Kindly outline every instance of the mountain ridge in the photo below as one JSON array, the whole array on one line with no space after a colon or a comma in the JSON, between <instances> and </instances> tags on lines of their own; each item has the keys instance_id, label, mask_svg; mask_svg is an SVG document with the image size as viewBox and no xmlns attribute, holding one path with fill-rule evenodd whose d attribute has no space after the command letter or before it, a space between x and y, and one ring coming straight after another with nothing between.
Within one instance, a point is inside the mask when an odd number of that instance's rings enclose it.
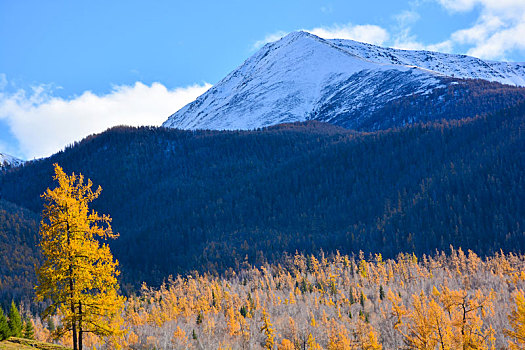
<instances>
[{"instance_id":1,"label":"mountain ridge","mask_svg":"<svg viewBox=\"0 0 525 350\"><path fill-rule=\"evenodd\" d=\"M418 67L416 68L425 69L451 77L475 79L481 79L491 81L495 81L503 84L519 86L525 86L525 62L508 62L484 60L471 56L460 54L452 54L426 50L409 50L390 48L356 41L347 39L331 39L327 41L347 51L372 62L397 64ZM468 66L464 66L465 61L468 61ZM447 64L454 63L447 68Z\"/></svg>"},{"instance_id":2,"label":"mountain ridge","mask_svg":"<svg viewBox=\"0 0 525 350\"><path fill-rule=\"evenodd\" d=\"M4 169L12 167L14 167L22 165L25 161L16 157L10 155L5 153L0 153L0 169Z\"/></svg>"},{"instance_id":3,"label":"mountain ridge","mask_svg":"<svg viewBox=\"0 0 525 350\"><path fill-rule=\"evenodd\" d=\"M514 75L509 73L505 76L495 68L504 64L497 62L490 65L484 61L468 56L392 49L340 39L325 40L307 32L294 32L277 41L267 44L204 94L169 117L162 126L186 129L213 129L220 130L253 129L276 124L316 119L346 127L360 129L374 113L393 101L397 101L416 95L423 97L437 89L464 83L460 78L469 78L500 82L513 82L525 85L525 64L517 63L506 67L515 69ZM344 99L336 108L325 108L332 105L335 94ZM408 63L409 59L417 61L422 67L399 63ZM458 64L466 59L468 63L459 69ZM382 129L382 122L371 129ZM449 115L454 109L449 106ZM462 115L458 118L474 115Z\"/></svg>"}]
</instances>

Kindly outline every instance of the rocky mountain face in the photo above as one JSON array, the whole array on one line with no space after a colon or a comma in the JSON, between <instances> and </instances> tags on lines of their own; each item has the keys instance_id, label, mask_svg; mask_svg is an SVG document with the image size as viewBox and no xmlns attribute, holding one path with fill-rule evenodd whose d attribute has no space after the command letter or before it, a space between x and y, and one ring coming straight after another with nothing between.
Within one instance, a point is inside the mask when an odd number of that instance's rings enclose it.
<instances>
[{"instance_id":1,"label":"rocky mountain face","mask_svg":"<svg viewBox=\"0 0 525 350\"><path fill-rule=\"evenodd\" d=\"M19 166L20 165L24 163L24 161L20 159L10 155L4 153L0 153L0 169L2 169Z\"/></svg>"},{"instance_id":2,"label":"rocky mountain face","mask_svg":"<svg viewBox=\"0 0 525 350\"><path fill-rule=\"evenodd\" d=\"M495 111L508 105L501 96L503 91L512 90L513 100L522 100L525 83L525 63L490 62L467 56L425 51L414 51L386 48L349 40L326 40L305 32L294 32L276 42L267 44L235 70L205 93L169 117L163 126L184 129L254 129L282 123L310 120L318 120L358 130L373 130L399 126L418 121L452 118L456 119ZM463 107L466 95L474 107L466 113L458 113ZM488 100L492 102L482 108L477 106ZM474 94L480 101L471 101Z\"/></svg>"}]
</instances>

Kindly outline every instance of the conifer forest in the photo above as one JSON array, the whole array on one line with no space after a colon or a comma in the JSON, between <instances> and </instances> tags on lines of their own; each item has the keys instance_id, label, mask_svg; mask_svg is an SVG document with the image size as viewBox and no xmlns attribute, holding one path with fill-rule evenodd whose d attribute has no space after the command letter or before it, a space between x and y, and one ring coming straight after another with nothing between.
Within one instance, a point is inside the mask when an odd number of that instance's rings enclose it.
<instances>
[{"instance_id":1,"label":"conifer forest","mask_svg":"<svg viewBox=\"0 0 525 350\"><path fill-rule=\"evenodd\" d=\"M521 349L525 346L524 163L525 104L495 113L466 119L423 123L375 132L357 132L318 122L286 124L253 131L186 131L148 127L117 127L72 145L51 157L4 169L0 179L1 200L0 331L1 339L34 339L75 349Z\"/></svg>"}]
</instances>

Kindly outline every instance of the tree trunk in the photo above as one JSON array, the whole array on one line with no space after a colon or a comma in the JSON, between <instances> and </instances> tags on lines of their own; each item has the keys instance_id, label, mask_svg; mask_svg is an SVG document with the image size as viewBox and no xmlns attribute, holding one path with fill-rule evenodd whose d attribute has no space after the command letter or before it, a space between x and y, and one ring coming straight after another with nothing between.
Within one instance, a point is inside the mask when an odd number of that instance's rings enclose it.
<instances>
[{"instance_id":1,"label":"tree trunk","mask_svg":"<svg viewBox=\"0 0 525 350\"><path fill-rule=\"evenodd\" d=\"M82 350L83 349L82 336L82 304L83 303L79 302L79 328L78 345L78 350Z\"/></svg>"},{"instance_id":2,"label":"tree trunk","mask_svg":"<svg viewBox=\"0 0 525 350\"><path fill-rule=\"evenodd\" d=\"M73 341L73 348L74 350L78 350L77 343L76 316L75 318L76 313L75 306L73 301L71 301L71 310L73 317L72 323ZM71 296L73 296L74 292L73 275L73 268L72 263L70 260L69 271L69 284ZM69 222L67 222L67 243L69 247L70 245L70 239L69 230L70 230L69 226Z\"/></svg>"},{"instance_id":3,"label":"tree trunk","mask_svg":"<svg viewBox=\"0 0 525 350\"><path fill-rule=\"evenodd\" d=\"M72 326L73 340L73 348L74 350L78 350L77 343L77 334L76 325L76 321L75 317L73 316ZM75 315L75 309L74 304L75 303L71 302L71 310L74 316L74 313ZM70 286L72 289L72 281L70 281Z\"/></svg>"}]
</instances>

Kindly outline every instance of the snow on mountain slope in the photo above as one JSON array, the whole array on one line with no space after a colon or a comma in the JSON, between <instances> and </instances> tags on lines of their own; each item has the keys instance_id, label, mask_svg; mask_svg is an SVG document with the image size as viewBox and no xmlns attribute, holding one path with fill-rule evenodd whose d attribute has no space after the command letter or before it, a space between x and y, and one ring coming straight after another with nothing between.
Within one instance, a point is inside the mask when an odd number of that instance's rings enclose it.
<instances>
[{"instance_id":1,"label":"snow on mountain slope","mask_svg":"<svg viewBox=\"0 0 525 350\"><path fill-rule=\"evenodd\" d=\"M505 84L521 86L525 86L525 62L505 62L485 61L474 57L463 55L449 54L429 51L409 50L403 50L383 47L351 40L333 39L328 41L350 53L376 63L413 66L438 72L451 77L461 78L482 79L490 81L496 81Z\"/></svg>"},{"instance_id":2,"label":"snow on mountain slope","mask_svg":"<svg viewBox=\"0 0 525 350\"><path fill-rule=\"evenodd\" d=\"M24 163L24 161L20 159L4 153L0 153L0 169L5 168L18 166Z\"/></svg>"},{"instance_id":3,"label":"snow on mountain slope","mask_svg":"<svg viewBox=\"0 0 525 350\"><path fill-rule=\"evenodd\" d=\"M525 64L488 63L471 57L419 51L407 51L383 48L348 40L325 40L306 32L294 32L276 42L267 44L235 70L201 96L169 117L163 126L185 129L252 129L282 123L315 119L355 128L369 115L391 101L416 94L425 95L437 88L450 83L449 75L460 78L480 78L525 86Z\"/></svg>"}]
</instances>

